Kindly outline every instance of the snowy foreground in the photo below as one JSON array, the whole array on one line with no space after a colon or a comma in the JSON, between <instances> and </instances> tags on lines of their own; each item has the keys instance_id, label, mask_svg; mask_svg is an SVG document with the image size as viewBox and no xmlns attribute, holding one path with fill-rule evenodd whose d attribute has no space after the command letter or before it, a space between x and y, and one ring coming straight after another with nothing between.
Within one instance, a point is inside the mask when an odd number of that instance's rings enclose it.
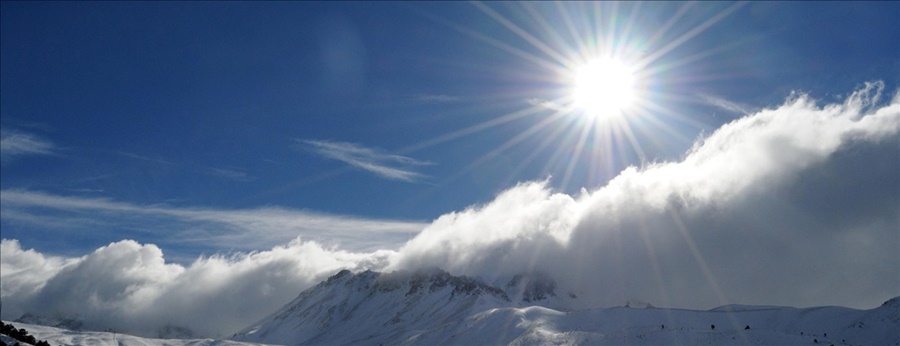
<instances>
[{"instance_id":1,"label":"snowy foreground","mask_svg":"<svg viewBox=\"0 0 900 346\"><path fill-rule=\"evenodd\" d=\"M240 342L225 340L201 339L188 340L174 339L163 339L145 338L123 334L103 332L85 331L73 331L59 328L15 322L3 321L19 328L23 328L38 340L45 340L51 345L91 345L104 346L108 345L139 346L239 346L260 345L260 344ZM0 336L0 341L4 341L9 345L14 345L16 341L11 338L3 338L6 336ZM19 343L23 345L30 345L25 343Z\"/></svg>"},{"instance_id":2,"label":"snowy foreground","mask_svg":"<svg viewBox=\"0 0 900 346\"><path fill-rule=\"evenodd\" d=\"M453 276L437 268L430 270L384 274L368 271L355 274L344 271L303 292L297 298L268 317L234 335L231 340L211 340L149 339L120 334L77 331L13 322L17 328L24 328L39 340L46 340L52 345L172 345L239 345L358 344L365 345L424 344L492 345L497 344L703 345L744 344L767 345L900 345L900 297L892 299L875 309L859 310L840 307L801 308L729 305L706 311L641 307L623 307L569 311L547 308L561 305L561 301L576 298L555 292L555 284L546 276L521 276L502 287L492 286L473 278Z\"/></svg>"}]
</instances>

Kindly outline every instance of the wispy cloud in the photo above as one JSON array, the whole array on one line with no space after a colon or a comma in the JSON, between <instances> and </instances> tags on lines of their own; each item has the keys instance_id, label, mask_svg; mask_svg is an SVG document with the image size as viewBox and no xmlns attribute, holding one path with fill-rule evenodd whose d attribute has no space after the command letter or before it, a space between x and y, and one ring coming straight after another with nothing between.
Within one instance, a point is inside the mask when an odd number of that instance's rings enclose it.
<instances>
[{"instance_id":1,"label":"wispy cloud","mask_svg":"<svg viewBox=\"0 0 900 346\"><path fill-rule=\"evenodd\" d=\"M460 100L459 96L455 96L444 94L424 94L420 95L416 95L415 98L417 100L427 102L433 102L442 103L455 102Z\"/></svg>"},{"instance_id":2,"label":"wispy cloud","mask_svg":"<svg viewBox=\"0 0 900 346\"><path fill-rule=\"evenodd\" d=\"M88 198L57 195L33 191L8 189L0 191L0 209L5 220L13 220L42 226L53 225L63 231L81 228L135 229L157 235L161 244L167 243L168 239L179 242L186 242L227 249L241 249L250 250L282 244L299 236L328 243L336 243L347 249L366 249L395 247L423 228L426 224L413 221L372 219L274 207L267 207L252 209L228 209L182 208L154 205L138 205L100 198Z\"/></svg>"},{"instance_id":3,"label":"wispy cloud","mask_svg":"<svg viewBox=\"0 0 900 346\"><path fill-rule=\"evenodd\" d=\"M324 157L344 162L352 166L368 171L384 178L412 182L419 180L425 176L410 169L411 166L429 165L431 163L419 161L405 156L386 153L377 149L369 148L346 142L336 142L317 140L297 140L297 142L304 145L311 150Z\"/></svg>"},{"instance_id":4,"label":"wispy cloud","mask_svg":"<svg viewBox=\"0 0 900 346\"><path fill-rule=\"evenodd\" d=\"M5 162L21 156L30 155L43 155L52 154L55 149L55 145L48 140L36 135L14 130L0 129L0 160Z\"/></svg>"},{"instance_id":5,"label":"wispy cloud","mask_svg":"<svg viewBox=\"0 0 900 346\"><path fill-rule=\"evenodd\" d=\"M155 163L161 164L169 166L175 165L174 163L160 158L155 158L137 154L128 152L121 151L117 151L118 154L126 157L138 160Z\"/></svg>"},{"instance_id":6,"label":"wispy cloud","mask_svg":"<svg viewBox=\"0 0 900 346\"><path fill-rule=\"evenodd\" d=\"M203 171L208 175L226 179L231 180L243 182L247 182L255 180L255 177L251 176L244 172L236 170L231 169L217 168L207 168Z\"/></svg>"},{"instance_id":7,"label":"wispy cloud","mask_svg":"<svg viewBox=\"0 0 900 346\"><path fill-rule=\"evenodd\" d=\"M547 100L536 98L531 98L525 101L532 106L542 107L551 110L558 111L562 111L566 108L555 102Z\"/></svg>"},{"instance_id":8,"label":"wispy cloud","mask_svg":"<svg viewBox=\"0 0 900 346\"><path fill-rule=\"evenodd\" d=\"M71 188L66 190L78 193L102 193L106 190L101 189L83 188Z\"/></svg>"},{"instance_id":9,"label":"wispy cloud","mask_svg":"<svg viewBox=\"0 0 900 346\"><path fill-rule=\"evenodd\" d=\"M754 111L752 107L734 102L712 94L704 93L699 93L697 96L698 100L703 103L733 113L737 113L742 115L748 114Z\"/></svg>"}]
</instances>

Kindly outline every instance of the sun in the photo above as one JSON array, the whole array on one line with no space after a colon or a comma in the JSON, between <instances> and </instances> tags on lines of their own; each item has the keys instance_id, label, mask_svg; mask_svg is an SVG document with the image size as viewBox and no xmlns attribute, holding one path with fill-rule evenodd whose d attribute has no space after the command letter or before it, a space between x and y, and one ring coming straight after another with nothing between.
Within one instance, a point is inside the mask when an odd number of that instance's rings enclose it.
<instances>
[{"instance_id":1,"label":"sun","mask_svg":"<svg viewBox=\"0 0 900 346\"><path fill-rule=\"evenodd\" d=\"M575 108L588 118L599 119L620 116L634 103L635 72L633 68L619 60L608 58L603 58L590 61L574 70L574 75L572 97Z\"/></svg>"}]
</instances>

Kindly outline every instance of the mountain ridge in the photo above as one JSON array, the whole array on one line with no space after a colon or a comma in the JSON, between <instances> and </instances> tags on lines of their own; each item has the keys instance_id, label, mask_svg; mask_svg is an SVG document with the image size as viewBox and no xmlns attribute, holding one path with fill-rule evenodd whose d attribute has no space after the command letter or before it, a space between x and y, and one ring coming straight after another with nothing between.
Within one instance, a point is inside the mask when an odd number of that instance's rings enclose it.
<instances>
[{"instance_id":1,"label":"mountain ridge","mask_svg":"<svg viewBox=\"0 0 900 346\"><path fill-rule=\"evenodd\" d=\"M847 345L870 344L900 345L900 297L891 299L875 309L861 310L839 307L798 308L731 304L704 311L696 310L659 308L643 302L630 302L623 307L577 310L555 309L547 306L558 305L556 299L577 299L557 292L555 283L549 275L542 273L518 274L500 288L477 278L452 275L438 267L411 271L398 271L389 273L341 271L309 289L271 315L235 334L232 339L237 341L292 345L317 344L537 344L556 343L579 344L667 344L678 343L701 344L745 343L756 344L826 344Z\"/></svg>"},{"instance_id":2,"label":"mountain ridge","mask_svg":"<svg viewBox=\"0 0 900 346\"><path fill-rule=\"evenodd\" d=\"M707 310L694 310L655 307L645 302L630 300L623 306L604 308L568 309L578 298L559 290L551 276L545 273L525 273L493 285L480 278L453 275L439 268L430 268L382 273L369 270L358 272L342 270L301 293L293 300L259 321L243 329L227 340L195 339L188 334L169 331L165 338L142 338L119 333L69 330L26 323L54 324L79 330L77 317L51 319L28 314L15 323L20 328L24 327L38 338L56 345L139 345L145 346L236 345L385 344L398 345L421 344L589 344L593 345L728 344L781 345L787 344L862 345L900 345L900 296L890 299L874 309L862 310L833 306L803 308L730 304Z\"/></svg>"}]
</instances>

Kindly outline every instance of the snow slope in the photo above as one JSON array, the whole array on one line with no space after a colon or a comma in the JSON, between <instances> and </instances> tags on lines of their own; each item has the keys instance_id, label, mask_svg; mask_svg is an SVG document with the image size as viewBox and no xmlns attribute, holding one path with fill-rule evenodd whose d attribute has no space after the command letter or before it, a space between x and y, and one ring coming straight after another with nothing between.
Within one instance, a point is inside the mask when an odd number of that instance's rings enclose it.
<instances>
[{"instance_id":1,"label":"snow slope","mask_svg":"<svg viewBox=\"0 0 900 346\"><path fill-rule=\"evenodd\" d=\"M261 344L240 342L228 340L198 339L161 339L145 338L123 334L105 332L83 331L75 331L53 327L16 322L7 322L3 323L11 324L18 328L23 328L38 340L44 340L53 346L60 345L67 346L71 345L100 346L255 346L264 346ZM6 341L8 345L13 345L15 341Z\"/></svg>"},{"instance_id":2,"label":"snow slope","mask_svg":"<svg viewBox=\"0 0 900 346\"><path fill-rule=\"evenodd\" d=\"M384 274L368 271L355 274L343 271L310 289L272 315L236 334L234 340L286 345L323 344L570 344L685 344L698 345L743 344L766 345L802 344L847 345L900 345L900 298L895 298L872 310L858 310L840 307L795 308L785 307L729 305L707 311L672 309L623 307L567 311L551 309L540 305L552 305L556 294L551 280L540 277L529 286L520 286L515 279L503 290L469 277L455 277L437 268L421 271Z\"/></svg>"},{"instance_id":3,"label":"snow slope","mask_svg":"<svg viewBox=\"0 0 900 346\"><path fill-rule=\"evenodd\" d=\"M0 334L0 342L2 342L6 344L7 345L14 345L18 342L20 346L33 346L32 344L19 341L9 336Z\"/></svg>"}]
</instances>

